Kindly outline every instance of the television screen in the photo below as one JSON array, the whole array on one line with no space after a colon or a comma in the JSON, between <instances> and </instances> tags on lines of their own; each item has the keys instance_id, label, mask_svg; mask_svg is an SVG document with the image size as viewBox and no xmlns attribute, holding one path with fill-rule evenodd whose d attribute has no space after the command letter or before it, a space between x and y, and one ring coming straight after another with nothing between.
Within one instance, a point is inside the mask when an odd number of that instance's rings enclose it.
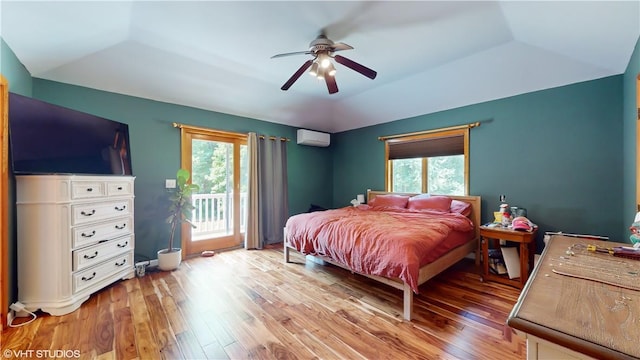
<instances>
[{"instance_id":1,"label":"television screen","mask_svg":"<svg viewBox=\"0 0 640 360\"><path fill-rule=\"evenodd\" d=\"M13 172L17 174L80 174L103 175L132 175L130 153L128 125L16 94L9 93L9 126L10 150Z\"/></svg>"}]
</instances>

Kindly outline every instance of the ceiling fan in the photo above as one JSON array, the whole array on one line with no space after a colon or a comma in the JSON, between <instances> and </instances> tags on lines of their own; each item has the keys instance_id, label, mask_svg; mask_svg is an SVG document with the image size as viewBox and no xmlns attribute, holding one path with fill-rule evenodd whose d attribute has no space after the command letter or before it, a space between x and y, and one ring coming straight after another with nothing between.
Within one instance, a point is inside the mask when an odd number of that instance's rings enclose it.
<instances>
[{"instance_id":1,"label":"ceiling fan","mask_svg":"<svg viewBox=\"0 0 640 360\"><path fill-rule=\"evenodd\" d=\"M353 49L351 46L340 42L336 43L326 37L325 33L321 33L318 37L309 44L309 50L278 54L270 58L275 58L287 56L304 54L313 56L313 59L307 60L285 83L280 89L287 91L299 77L310 68L309 74L325 81L330 94L338 93L338 89L335 77L336 70L331 61L332 57L337 62L371 79L375 79L377 72L365 66L339 55L334 55L334 52Z\"/></svg>"}]
</instances>

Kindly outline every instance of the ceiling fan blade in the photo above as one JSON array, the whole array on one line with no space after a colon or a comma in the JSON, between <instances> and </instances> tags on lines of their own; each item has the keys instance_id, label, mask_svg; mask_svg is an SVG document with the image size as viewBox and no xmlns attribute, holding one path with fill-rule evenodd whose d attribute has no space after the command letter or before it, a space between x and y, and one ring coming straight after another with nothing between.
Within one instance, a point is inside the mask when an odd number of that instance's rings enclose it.
<instances>
[{"instance_id":1,"label":"ceiling fan blade","mask_svg":"<svg viewBox=\"0 0 640 360\"><path fill-rule=\"evenodd\" d=\"M270 58L276 58L283 57L295 55L310 54L314 54L310 51L297 51L299 52L294 52L278 54L274 55Z\"/></svg>"},{"instance_id":2,"label":"ceiling fan blade","mask_svg":"<svg viewBox=\"0 0 640 360\"><path fill-rule=\"evenodd\" d=\"M280 89L285 91L289 89L298 78L311 66L313 62L313 60L307 60L287 81Z\"/></svg>"},{"instance_id":3,"label":"ceiling fan blade","mask_svg":"<svg viewBox=\"0 0 640 360\"><path fill-rule=\"evenodd\" d=\"M334 43L332 47L333 47L333 51L349 50L353 49L353 47L347 44L339 42L340 43Z\"/></svg>"},{"instance_id":4,"label":"ceiling fan blade","mask_svg":"<svg viewBox=\"0 0 640 360\"><path fill-rule=\"evenodd\" d=\"M377 72L371 69L353 61L349 59L339 55L335 55L334 58L337 62L354 70L371 79L375 79Z\"/></svg>"},{"instance_id":5,"label":"ceiling fan blade","mask_svg":"<svg viewBox=\"0 0 640 360\"><path fill-rule=\"evenodd\" d=\"M327 86L330 95L338 92L338 87L334 76L331 76L327 74L327 75L324 76Z\"/></svg>"}]
</instances>

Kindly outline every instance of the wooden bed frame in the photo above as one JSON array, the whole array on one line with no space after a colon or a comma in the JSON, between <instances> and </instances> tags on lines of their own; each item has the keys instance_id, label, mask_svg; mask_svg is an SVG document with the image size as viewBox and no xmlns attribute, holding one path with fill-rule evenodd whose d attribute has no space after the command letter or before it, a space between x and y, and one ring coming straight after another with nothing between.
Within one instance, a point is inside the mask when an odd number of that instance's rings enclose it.
<instances>
[{"instance_id":1,"label":"wooden bed frame","mask_svg":"<svg viewBox=\"0 0 640 360\"><path fill-rule=\"evenodd\" d=\"M476 265L480 262L479 246L479 227L481 224L481 196L460 196L446 195L454 199L463 201L471 204L471 212L469 216L473 223L475 230L475 237L470 241L453 249L433 262L420 268L418 281L418 285L421 285L459 261L471 253L475 253L475 259ZM343 264L339 263L327 258L319 256L313 256L329 263L388 285L398 289L403 290L403 319L410 321L413 310L413 292L410 286L398 278L391 278L359 273L352 270ZM419 194L411 193L394 193L379 191L367 191L367 203L377 196L386 194L407 195L413 196ZM297 250L288 246L287 230L285 226L284 233L284 260L286 263L290 262L289 255L291 250Z\"/></svg>"}]
</instances>

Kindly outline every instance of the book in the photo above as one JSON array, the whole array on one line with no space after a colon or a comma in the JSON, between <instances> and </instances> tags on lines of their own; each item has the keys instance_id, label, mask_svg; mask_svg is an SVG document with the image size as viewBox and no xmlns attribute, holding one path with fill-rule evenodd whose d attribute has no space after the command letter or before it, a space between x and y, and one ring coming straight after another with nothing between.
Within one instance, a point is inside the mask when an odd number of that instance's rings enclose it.
<instances>
[{"instance_id":1,"label":"book","mask_svg":"<svg viewBox=\"0 0 640 360\"><path fill-rule=\"evenodd\" d=\"M507 269L508 275L510 279L519 278L521 274L520 273L520 260L518 254L517 248L513 247L502 247L501 249L504 261Z\"/></svg>"},{"instance_id":2,"label":"book","mask_svg":"<svg viewBox=\"0 0 640 360\"><path fill-rule=\"evenodd\" d=\"M507 274L506 266L504 262L502 252L498 249L488 249L488 262L490 271L495 274L502 275Z\"/></svg>"},{"instance_id":3,"label":"book","mask_svg":"<svg viewBox=\"0 0 640 360\"><path fill-rule=\"evenodd\" d=\"M491 272L498 275L502 275L507 274L507 270L504 261L501 259L493 258L489 258L489 268Z\"/></svg>"}]
</instances>

